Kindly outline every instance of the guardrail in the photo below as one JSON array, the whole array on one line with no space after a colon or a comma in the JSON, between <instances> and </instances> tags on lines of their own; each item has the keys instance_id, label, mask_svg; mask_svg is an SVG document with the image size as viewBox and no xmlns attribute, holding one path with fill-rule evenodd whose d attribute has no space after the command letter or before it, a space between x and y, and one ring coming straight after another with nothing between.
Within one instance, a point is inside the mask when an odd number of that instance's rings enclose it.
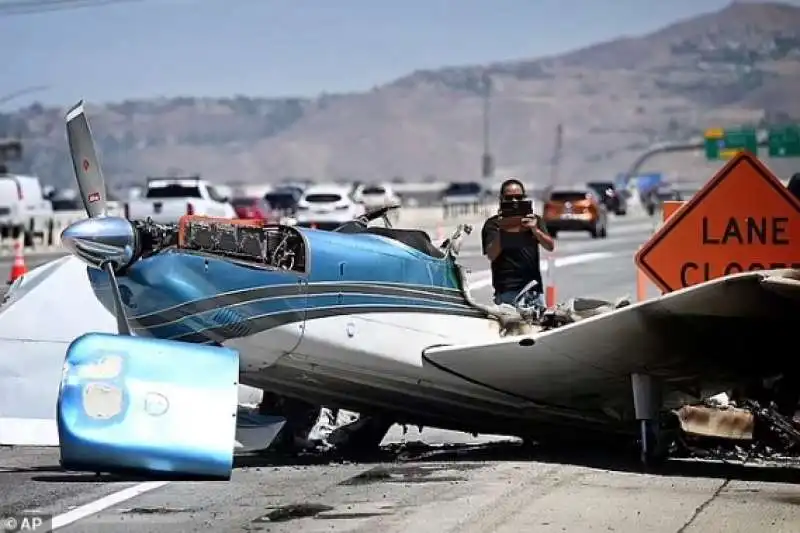
<instances>
[{"instance_id":1,"label":"guardrail","mask_svg":"<svg viewBox=\"0 0 800 533\"><path fill-rule=\"evenodd\" d=\"M492 214L495 208L495 204L473 204L452 204L447 206L410 208L400 208L397 218L393 220L393 224L399 227L413 227L433 231L444 223L455 222L475 222ZM30 246L24 247L24 254L57 254L63 252L60 240L60 236L64 229L74 222L86 218L86 214L82 209L73 211L58 211L46 222L44 234L35 236ZM14 244L21 236L17 234L13 234L6 238L0 237L0 257L9 257L14 255Z\"/></svg>"},{"instance_id":2,"label":"guardrail","mask_svg":"<svg viewBox=\"0 0 800 533\"><path fill-rule=\"evenodd\" d=\"M68 226L74 222L87 217L85 211L81 210L73 211L60 211L53 214L53 216L46 221L44 230L42 235L35 235L32 240L31 245L25 247L25 253L36 252L56 252L61 250L60 234ZM13 254L14 243L21 238L19 230L4 238L0 237L0 256L8 256Z\"/></svg>"}]
</instances>

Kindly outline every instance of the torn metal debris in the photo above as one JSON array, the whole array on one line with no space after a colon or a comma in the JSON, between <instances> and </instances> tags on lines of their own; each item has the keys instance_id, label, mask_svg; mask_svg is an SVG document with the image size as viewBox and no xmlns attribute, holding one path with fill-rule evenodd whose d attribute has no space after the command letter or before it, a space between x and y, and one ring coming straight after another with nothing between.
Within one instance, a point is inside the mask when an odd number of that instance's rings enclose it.
<instances>
[{"instance_id":1,"label":"torn metal debris","mask_svg":"<svg viewBox=\"0 0 800 533\"><path fill-rule=\"evenodd\" d=\"M676 412L682 430L689 435L724 438L738 440L752 440L755 422L755 417L751 411L739 408L725 408L685 405Z\"/></svg>"},{"instance_id":2,"label":"torn metal debris","mask_svg":"<svg viewBox=\"0 0 800 533\"><path fill-rule=\"evenodd\" d=\"M780 413L773 404L765 407L753 400L742 400L739 405L725 397L719 395L707 401L705 405L685 405L674 411L683 435L679 440L683 453L696 458L712 458L726 460L750 461L757 460L795 460L800 458L800 426L795 420Z\"/></svg>"}]
</instances>

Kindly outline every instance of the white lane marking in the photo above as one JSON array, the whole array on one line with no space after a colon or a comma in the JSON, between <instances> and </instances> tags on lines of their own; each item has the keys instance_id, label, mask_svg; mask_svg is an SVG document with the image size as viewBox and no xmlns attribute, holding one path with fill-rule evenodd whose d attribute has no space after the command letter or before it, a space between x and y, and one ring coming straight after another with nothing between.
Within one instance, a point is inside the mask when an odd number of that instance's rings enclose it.
<instances>
[{"instance_id":1,"label":"white lane marking","mask_svg":"<svg viewBox=\"0 0 800 533\"><path fill-rule=\"evenodd\" d=\"M98 513L120 503L161 487L167 485L169 481L155 481L153 482L144 482L111 494L97 500L93 501L62 514L53 517L52 522L52 531L61 528Z\"/></svg>"},{"instance_id":2,"label":"white lane marking","mask_svg":"<svg viewBox=\"0 0 800 533\"><path fill-rule=\"evenodd\" d=\"M556 258L554 262L554 267L560 267L586 263L598 260L606 259L620 255L619 253L605 252L592 252L590 253L578 254L561 258ZM492 283L490 270L483 270L473 274L477 274L477 279L473 280L469 285L469 290L476 290L488 286ZM544 259L541 263L541 269L543 273L547 271L548 265Z\"/></svg>"}]
</instances>

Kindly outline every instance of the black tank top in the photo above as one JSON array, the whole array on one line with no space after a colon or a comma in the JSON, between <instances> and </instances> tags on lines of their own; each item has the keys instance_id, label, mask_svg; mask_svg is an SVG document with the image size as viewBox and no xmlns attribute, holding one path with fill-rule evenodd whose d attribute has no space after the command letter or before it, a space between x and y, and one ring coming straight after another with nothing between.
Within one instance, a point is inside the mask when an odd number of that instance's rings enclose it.
<instances>
[{"instance_id":1,"label":"black tank top","mask_svg":"<svg viewBox=\"0 0 800 533\"><path fill-rule=\"evenodd\" d=\"M496 216L488 219L484 225L482 233L483 250L485 254L490 243L496 238L500 237L502 250L500 254L491 264L492 281L495 293L507 292L511 291L517 292L533 279L538 282L537 288L541 293L544 289L541 272L539 244L532 232L527 230L517 233L501 231ZM544 224L539 217L539 228L544 229Z\"/></svg>"}]
</instances>

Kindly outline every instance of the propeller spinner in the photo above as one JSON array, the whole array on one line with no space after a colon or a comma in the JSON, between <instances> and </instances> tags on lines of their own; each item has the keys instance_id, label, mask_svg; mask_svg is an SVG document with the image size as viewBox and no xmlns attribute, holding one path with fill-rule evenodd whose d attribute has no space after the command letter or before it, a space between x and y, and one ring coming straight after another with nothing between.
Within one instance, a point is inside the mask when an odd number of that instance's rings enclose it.
<instances>
[{"instance_id":1,"label":"propeller spinner","mask_svg":"<svg viewBox=\"0 0 800 533\"><path fill-rule=\"evenodd\" d=\"M81 197L89 218L73 223L62 232L61 238L63 245L79 258L90 266L105 271L109 276L119 334L130 335L130 327L126 318L116 275L120 270L128 266L139 256L140 246L138 232L132 223L126 219L107 216L107 193L103 176L98 160L89 124L84 111L83 100L66 114L66 126L69 148Z\"/></svg>"}]
</instances>

